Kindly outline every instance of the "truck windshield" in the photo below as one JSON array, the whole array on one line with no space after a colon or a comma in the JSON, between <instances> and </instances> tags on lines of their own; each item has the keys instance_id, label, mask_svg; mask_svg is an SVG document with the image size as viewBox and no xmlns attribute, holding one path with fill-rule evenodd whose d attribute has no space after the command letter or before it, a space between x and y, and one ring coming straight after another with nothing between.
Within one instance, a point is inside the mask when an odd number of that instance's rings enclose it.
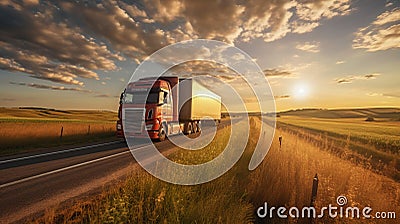
<instances>
[{"instance_id":1,"label":"truck windshield","mask_svg":"<svg viewBox=\"0 0 400 224\"><path fill-rule=\"evenodd\" d=\"M147 104L154 104L159 103L159 92L150 92L148 96L147 96L147 91L139 91L135 92L129 92L125 93L124 99L124 103L131 104L142 104L144 101ZM147 99L146 100L146 95L147 97Z\"/></svg>"}]
</instances>

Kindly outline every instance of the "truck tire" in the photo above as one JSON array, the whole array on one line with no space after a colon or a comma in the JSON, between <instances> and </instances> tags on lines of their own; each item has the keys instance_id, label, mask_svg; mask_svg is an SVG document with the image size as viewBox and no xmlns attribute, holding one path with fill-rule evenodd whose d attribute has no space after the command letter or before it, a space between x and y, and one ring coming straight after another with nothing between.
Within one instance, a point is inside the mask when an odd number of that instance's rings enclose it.
<instances>
[{"instance_id":1,"label":"truck tire","mask_svg":"<svg viewBox=\"0 0 400 224\"><path fill-rule=\"evenodd\" d=\"M163 127L161 125L158 136L160 138L158 140L161 142L165 140L166 138L166 133Z\"/></svg>"},{"instance_id":2,"label":"truck tire","mask_svg":"<svg viewBox=\"0 0 400 224\"><path fill-rule=\"evenodd\" d=\"M200 122L199 121L195 121L194 124L194 132L197 133L201 132L200 126Z\"/></svg>"},{"instance_id":3,"label":"truck tire","mask_svg":"<svg viewBox=\"0 0 400 224\"><path fill-rule=\"evenodd\" d=\"M188 122L185 124L185 128L183 129L185 129L185 133L183 134L190 135L192 133L193 129L193 127L192 122Z\"/></svg>"}]
</instances>

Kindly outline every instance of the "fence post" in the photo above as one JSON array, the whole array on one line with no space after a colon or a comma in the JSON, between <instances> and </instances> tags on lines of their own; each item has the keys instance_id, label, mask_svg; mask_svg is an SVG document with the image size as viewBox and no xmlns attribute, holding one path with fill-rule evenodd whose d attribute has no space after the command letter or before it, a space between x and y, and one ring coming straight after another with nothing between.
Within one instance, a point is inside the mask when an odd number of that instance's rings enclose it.
<instances>
[{"instance_id":1,"label":"fence post","mask_svg":"<svg viewBox=\"0 0 400 224\"><path fill-rule=\"evenodd\" d=\"M311 198L310 207L314 207L315 205L315 201L317 196L318 184L318 176L316 173L313 179L312 192Z\"/></svg>"},{"instance_id":2,"label":"fence post","mask_svg":"<svg viewBox=\"0 0 400 224\"><path fill-rule=\"evenodd\" d=\"M60 133L60 141L62 139L63 135L63 130L64 130L62 125Z\"/></svg>"},{"instance_id":3,"label":"fence post","mask_svg":"<svg viewBox=\"0 0 400 224\"><path fill-rule=\"evenodd\" d=\"M90 125L88 125L88 128L87 135L91 134L90 133Z\"/></svg>"},{"instance_id":4,"label":"fence post","mask_svg":"<svg viewBox=\"0 0 400 224\"><path fill-rule=\"evenodd\" d=\"M282 145L282 136L279 136L278 140L279 138L280 149Z\"/></svg>"}]
</instances>

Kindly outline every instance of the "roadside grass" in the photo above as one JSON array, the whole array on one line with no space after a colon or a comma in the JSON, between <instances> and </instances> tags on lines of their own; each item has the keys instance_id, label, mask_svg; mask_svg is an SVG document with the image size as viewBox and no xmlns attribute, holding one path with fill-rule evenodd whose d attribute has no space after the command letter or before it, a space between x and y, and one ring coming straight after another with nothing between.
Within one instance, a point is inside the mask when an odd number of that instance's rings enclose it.
<instances>
[{"instance_id":1,"label":"roadside grass","mask_svg":"<svg viewBox=\"0 0 400 224\"><path fill-rule=\"evenodd\" d=\"M55 208L46 212L43 217L34 222L39 223L156 223L248 223L253 222L253 206L247 199L247 194L245 190L248 174L247 166L256 141L250 140L242 157L234 167L222 176L210 182L193 186L184 186L166 183L152 176L142 169L135 171L124 181L104 190L102 194L88 201L82 201L69 208ZM220 129L214 140L205 148L195 152L185 154L180 151L173 153L169 158L176 162L186 164L199 164L213 159L223 151L231 133L230 126ZM256 118L251 118L251 123L256 123ZM252 130L252 134L256 134L257 130Z\"/></svg>"},{"instance_id":2,"label":"roadside grass","mask_svg":"<svg viewBox=\"0 0 400 224\"><path fill-rule=\"evenodd\" d=\"M29 109L7 108L0 108L0 156L15 154L25 152L33 151L39 148L46 148L78 143L92 142L115 138L115 127L116 113L107 111L64 111L48 109Z\"/></svg>"},{"instance_id":3,"label":"roadside grass","mask_svg":"<svg viewBox=\"0 0 400 224\"><path fill-rule=\"evenodd\" d=\"M112 138L115 136L115 123L90 123L86 122L50 121L32 122L28 121L8 122L0 121L0 155L7 155L30 151L37 148L45 148L68 144L89 142ZM61 138L61 129L63 129L63 133Z\"/></svg>"},{"instance_id":4,"label":"roadside grass","mask_svg":"<svg viewBox=\"0 0 400 224\"><path fill-rule=\"evenodd\" d=\"M256 208L267 202L269 208L273 206L277 207L284 206L288 209L292 206L302 207L310 205L313 176L318 173L319 181L316 208L319 215L321 208L330 204L337 207L336 198L341 195L347 196L348 202L346 206L357 206L361 209L369 205L373 210L372 214L377 211L395 211L397 216L400 214L400 183L382 175L377 174L363 167L337 157L311 139L304 138L294 131L278 129L274 141L266 158L260 166L250 174L251 182L247 185L250 199ZM316 223L397 223L398 218L393 220L363 219L329 218L326 211L323 219L317 219ZM263 219L273 223L303 223L299 219L278 219L276 212L272 219ZM282 148L279 147L278 136L282 136ZM303 222L309 223L308 219Z\"/></svg>"}]
</instances>

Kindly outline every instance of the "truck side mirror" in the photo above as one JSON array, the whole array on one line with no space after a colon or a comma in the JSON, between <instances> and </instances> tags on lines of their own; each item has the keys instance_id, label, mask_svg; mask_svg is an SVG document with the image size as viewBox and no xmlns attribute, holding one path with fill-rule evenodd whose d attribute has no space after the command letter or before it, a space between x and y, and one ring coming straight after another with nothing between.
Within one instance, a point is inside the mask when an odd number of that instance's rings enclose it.
<instances>
[{"instance_id":1,"label":"truck side mirror","mask_svg":"<svg viewBox=\"0 0 400 224\"><path fill-rule=\"evenodd\" d=\"M121 93L120 97L119 104L123 104L125 92L125 89L124 92Z\"/></svg>"}]
</instances>

